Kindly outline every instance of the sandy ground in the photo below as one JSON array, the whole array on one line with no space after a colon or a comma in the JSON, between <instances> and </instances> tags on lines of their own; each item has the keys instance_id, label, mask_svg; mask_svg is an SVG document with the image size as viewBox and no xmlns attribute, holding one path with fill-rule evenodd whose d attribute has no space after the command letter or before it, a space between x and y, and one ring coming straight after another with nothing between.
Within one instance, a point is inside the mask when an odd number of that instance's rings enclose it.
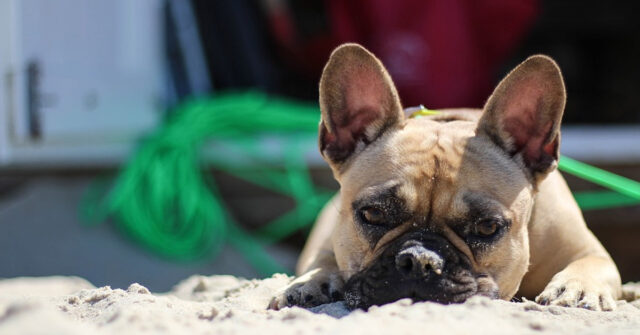
<instances>
[{"instance_id":1,"label":"sandy ground","mask_svg":"<svg viewBox=\"0 0 640 335\"><path fill-rule=\"evenodd\" d=\"M68 277L17 278L0 280L0 334L116 334L120 335L146 333L217 334L351 334L356 333L379 334L559 334L640 334L640 284L625 284L625 300L619 301L615 312L594 312L581 309L552 306L540 306L532 302L515 303L475 297L462 304L446 306L434 303L412 303L407 299L379 307L372 307L368 312L356 311L349 313L342 303L327 304L310 310L287 308L280 311L269 311L265 309L272 295L291 279L285 275L276 275L265 280L247 280L229 276L193 276L176 285L170 292L157 294L138 284L132 284L125 290L106 287L95 288L92 284L80 278Z\"/></svg>"}]
</instances>

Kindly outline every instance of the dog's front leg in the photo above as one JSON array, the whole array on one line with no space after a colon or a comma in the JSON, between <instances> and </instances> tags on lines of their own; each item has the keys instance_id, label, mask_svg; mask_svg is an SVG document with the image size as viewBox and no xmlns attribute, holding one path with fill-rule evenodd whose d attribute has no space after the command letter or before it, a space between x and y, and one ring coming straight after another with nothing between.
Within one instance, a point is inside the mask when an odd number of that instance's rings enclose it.
<instances>
[{"instance_id":1,"label":"dog's front leg","mask_svg":"<svg viewBox=\"0 0 640 335\"><path fill-rule=\"evenodd\" d=\"M594 310L600 310L609 311L615 309L616 306L615 299L620 296L620 278L616 267L610 257L598 255L591 255L579 259L571 263L563 270L554 275L549 283L541 294L536 297L537 302L544 305L555 305L571 307L579 307Z\"/></svg>"},{"instance_id":2,"label":"dog's front leg","mask_svg":"<svg viewBox=\"0 0 640 335\"><path fill-rule=\"evenodd\" d=\"M333 252L328 250L321 250L314 261L306 272L300 276L296 278L287 286L275 295L269 305L269 309L273 309L277 310L286 307L294 306L307 307L312 307L327 303L334 302L342 299L342 295L344 282L339 272Z\"/></svg>"}]
</instances>

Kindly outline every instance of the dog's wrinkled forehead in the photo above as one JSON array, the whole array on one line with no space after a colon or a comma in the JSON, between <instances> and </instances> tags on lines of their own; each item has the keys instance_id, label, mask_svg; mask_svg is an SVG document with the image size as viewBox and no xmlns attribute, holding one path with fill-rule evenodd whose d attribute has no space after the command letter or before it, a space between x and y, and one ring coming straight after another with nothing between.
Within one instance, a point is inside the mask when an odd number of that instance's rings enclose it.
<instances>
[{"instance_id":1,"label":"dog's wrinkled forehead","mask_svg":"<svg viewBox=\"0 0 640 335\"><path fill-rule=\"evenodd\" d=\"M507 204L513 200L526 182L526 177L502 151L488 140L475 136L476 125L475 121L459 120L440 122L426 118L408 119L402 127L387 134L357 156L342 176L341 181L344 196L355 200L370 188L382 190L387 185L393 185L397 196L403 199L408 209L414 210L429 207L430 211L446 211L448 216L467 211L463 198L464 194L481 192ZM425 202L432 202L428 207Z\"/></svg>"}]
</instances>

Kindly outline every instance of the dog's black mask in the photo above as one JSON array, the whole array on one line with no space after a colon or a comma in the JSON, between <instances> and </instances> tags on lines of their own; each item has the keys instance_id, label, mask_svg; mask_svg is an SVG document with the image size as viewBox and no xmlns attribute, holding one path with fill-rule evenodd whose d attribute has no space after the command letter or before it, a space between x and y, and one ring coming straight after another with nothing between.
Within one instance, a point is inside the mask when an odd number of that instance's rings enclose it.
<instances>
[{"instance_id":1,"label":"dog's black mask","mask_svg":"<svg viewBox=\"0 0 640 335\"><path fill-rule=\"evenodd\" d=\"M492 280L488 280L487 275L474 272L468 258L445 238L437 234L417 231L405 235L392 242L382 254L367 268L352 276L345 285L344 297L348 307L352 309L360 308L365 309L373 305L380 305L392 302L403 298L410 298L414 301L433 301L446 304L463 302L471 296L478 294L496 298L498 291Z\"/></svg>"}]
</instances>

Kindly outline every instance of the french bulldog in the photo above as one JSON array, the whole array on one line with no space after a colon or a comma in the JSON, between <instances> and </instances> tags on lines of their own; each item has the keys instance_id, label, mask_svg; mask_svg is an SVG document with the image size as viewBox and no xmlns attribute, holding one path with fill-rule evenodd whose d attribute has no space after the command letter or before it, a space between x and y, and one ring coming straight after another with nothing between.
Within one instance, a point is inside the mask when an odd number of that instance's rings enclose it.
<instances>
[{"instance_id":1,"label":"french bulldog","mask_svg":"<svg viewBox=\"0 0 640 335\"><path fill-rule=\"evenodd\" d=\"M298 277L272 299L269 308L276 309L293 305L309 307L344 299L349 308L366 308L406 298L444 303L459 303L474 295L510 300L516 297L525 297L541 304L584 308L592 310L613 310L621 291L621 280L616 266L607 252L588 228L566 183L557 169L560 139L560 125L566 101L564 82L559 68L551 58L541 55L531 56L510 72L497 86L482 110L460 109L441 110L437 115L415 118L406 117L395 87L383 64L369 51L357 44L345 44L334 50L323 71L319 86L321 117L319 128L319 148L340 186L339 194L323 208L302 253L297 268Z\"/></svg>"}]
</instances>

